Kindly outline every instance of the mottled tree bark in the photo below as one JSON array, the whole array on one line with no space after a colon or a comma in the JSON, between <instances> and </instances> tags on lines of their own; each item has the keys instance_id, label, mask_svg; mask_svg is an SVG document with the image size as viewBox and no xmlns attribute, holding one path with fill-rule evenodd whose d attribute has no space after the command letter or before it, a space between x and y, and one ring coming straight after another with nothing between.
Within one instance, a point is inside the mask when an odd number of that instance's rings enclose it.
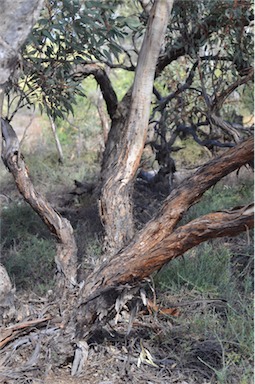
<instances>
[{"instance_id":1,"label":"mottled tree bark","mask_svg":"<svg viewBox=\"0 0 255 384\"><path fill-rule=\"evenodd\" d=\"M28 35L32 27L37 20L44 0L19 0L14 2L11 0L2 0L1 3L0 26L0 86L2 86L8 79L16 65L18 50L24 42Z\"/></svg>"},{"instance_id":2,"label":"mottled tree bark","mask_svg":"<svg viewBox=\"0 0 255 384\"><path fill-rule=\"evenodd\" d=\"M133 87L119 104L112 118L112 126L109 134L102 167L102 186L100 204L100 212L102 221L104 225L106 234L105 243L105 248L108 254L114 254L131 240L134 235L134 230L132 196L134 178L139 165L146 138L149 119L150 107L156 65L168 22L173 3L173 0L156 0L151 10L149 19L141 50L139 54Z\"/></svg>"},{"instance_id":3,"label":"mottled tree bark","mask_svg":"<svg viewBox=\"0 0 255 384\"><path fill-rule=\"evenodd\" d=\"M254 225L253 206L239 207L235 209L207 214L177 228L178 224L186 211L200 199L204 192L214 185L222 178L231 172L250 162L254 155L254 139L252 138L227 151L221 156L211 161L202 167L198 171L172 192L166 200L156 218L151 220L134 238L127 247L104 261L88 278L81 296L79 310L77 315L79 330L95 322L100 313L108 314L111 309L118 295L124 287L131 287L150 275L172 259L181 255L186 251L202 242L215 237L230 236L235 235L250 228Z\"/></svg>"}]
</instances>

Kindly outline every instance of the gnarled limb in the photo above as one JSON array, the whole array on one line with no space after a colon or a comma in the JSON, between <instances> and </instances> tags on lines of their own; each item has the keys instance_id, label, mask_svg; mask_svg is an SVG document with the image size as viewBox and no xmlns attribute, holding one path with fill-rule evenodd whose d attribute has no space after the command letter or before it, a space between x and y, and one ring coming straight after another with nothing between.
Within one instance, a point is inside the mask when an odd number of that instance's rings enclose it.
<instances>
[{"instance_id":1,"label":"gnarled limb","mask_svg":"<svg viewBox=\"0 0 255 384\"><path fill-rule=\"evenodd\" d=\"M111 119L113 118L117 108L118 103L117 96L113 88L110 80L106 71L102 67L98 65L93 63L94 64L81 64L77 66L74 70L73 77L75 78L78 76L84 78L88 77L90 75L94 75L95 79L99 85L107 107L107 110Z\"/></svg>"},{"instance_id":2,"label":"gnarled limb","mask_svg":"<svg viewBox=\"0 0 255 384\"><path fill-rule=\"evenodd\" d=\"M63 288L67 286L72 286L76 285L77 271L77 249L72 227L69 221L61 216L49 203L46 199L36 191L29 177L28 170L22 158L19 154L19 142L15 132L11 126L7 121L2 119L2 132L4 144L4 150L2 154L3 161L13 175L15 181L18 189L24 198L41 218L57 239L58 243L55 259L59 273L58 280L59 285Z\"/></svg>"},{"instance_id":3,"label":"gnarled limb","mask_svg":"<svg viewBox=\"0 0 255 384\"><path fill-rule=\"evenodd\" d=\"M214 212L196 219L176 229L176 226L186 211L202 197L203 193L225 176L253 159L254 150L253 145L255 141L251 138L233 148L228 150L221 156L211 161L200 169L169 195L156 218L150 221L137 235L127 247L111 257L94 271L87 279L88 283L84 287L80 302L78 317L79 330L85 325L95 322L99 313L104 309L104 313L109 312L123 286L136 284L153 272L159 269L170 260L181 255L189 249L210 238L235 235L253 226L253 210L251 206L238 208L231 211Z\"/></svg>"}]
</instances>

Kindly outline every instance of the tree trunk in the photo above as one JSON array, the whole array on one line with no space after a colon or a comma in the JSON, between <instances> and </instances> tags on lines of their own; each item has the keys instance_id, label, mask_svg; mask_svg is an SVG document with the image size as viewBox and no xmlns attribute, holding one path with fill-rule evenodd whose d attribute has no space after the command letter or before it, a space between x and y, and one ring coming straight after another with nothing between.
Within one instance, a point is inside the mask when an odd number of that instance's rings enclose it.
<instances>
[{"instance_id":1,"label":"tree trunk","mask_svg":"<svg viewBox=\"0 0 255 384\"><path fill-rule=\"evenodd\" d=\"M44 0L21 0L17 2L13 2L12 0L1 0L0 29L0 87L4 85L15 68L17 61L18 50L24 42L28 35L32 27L37 20Z\"/></svg>"},{"instance_id":2,"label":"tree trunk","mask_svg":"<svg viewBox=\"0 0 255 384\"><path fill-rule=\"evenodd\" d=\"M220 157L211 161L200 169L169 195L156 218L152 220L141 230L127 247L105 261L89 276L83 290L78 308L77 319L79 335L83 335L82 330L94 323L112 310L116 299L124 287L131 287L150 275L172 259L181 255L189 249L210 238L235 235L250 228L254 225L253 212L253 206L248 206L226 211L211 213L196 219L176 229L178 223L186 211L200 199L204 192L217 183L220 179L249 162L253 159L254 151L254 139L250 139L227 151Z\"/></svg>"},{"instance_id":3,"label":"tree trunk","mask_svg":"<svg viewBox=\"0 0 255 384\"><path fill-rule=\"evenodd\" d=\"M114 254L131 240L134 235L134 230L132 196L134 178L139 165L146 138L149 119L150 107L156 64L158 59L161 44L163 40L173 3L173 0L156 0L151 10L149 19L141 50L138 59L134 83L131 91L129 91L117 108L112 120L112 124L108 139L104 157L101 176L102 176L102 185L100 205L100 212L102 221L104 225L106 234L105 241L105 248L108 254Z\"/></svg>"},{"instance_id":4,"label":"tree trunk","mask_svg":"<svg viewBox=\"0 0 255 384\"><path fill-rule=\"evenodd\" d=\"M105 112L104 107L104 100L101 92L99 92L97 98L96 105L101 123L103 134L104 147L106 145L109 129L109 121L108 114Z\"/></svg>"}]
</instances>

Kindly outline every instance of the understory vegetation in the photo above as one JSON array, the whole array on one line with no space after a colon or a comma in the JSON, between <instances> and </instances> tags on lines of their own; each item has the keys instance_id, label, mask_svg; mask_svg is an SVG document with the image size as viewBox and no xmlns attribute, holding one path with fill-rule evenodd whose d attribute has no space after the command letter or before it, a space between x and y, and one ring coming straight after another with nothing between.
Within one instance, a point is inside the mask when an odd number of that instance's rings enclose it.
<instances>
[{"instance_id":1,"label":"understory vegetation","mask_svg":"<svg viewBox=\"0 0 255 384\"><path fill-rule=\"evenodd\" d=\"M178 259L174 260L153 276L147 294L162 308L178 308L177 317L155 311L148 316L137 315L146 323L150 317L161 326L161 333L151 329L142 337L152 349L154 357L161 348L168 350L168 358L174 361L173 368L188 373L194 382L219 383L251 383L253 370L253 233L247 232L235 238L216 239L194 248ZM2 184L1 197L2 206L1 229L1 261L7 269L19 297L29 294L43 296L48 295L54 287L54 264L55 242L40 219L15 191L10 175L1 167ZM97 212L96 197L88 193L79 196L72 194L74 179L81 180L82 175L86 174L86 180L96 184L99 169L98 154L94 149L88 152L81 158L69 161L63 166L58 165L53 154L53 148L44 151L40 145L30 164L29 153L26 158L33 181L48 198L54 206L70 220L74 228L79 251L79 261L83 271L92 270L97 263L102 252L102 228ZM253 199L252 172L247 169L243 169L238 173L231 174L205 193L201 201L190 209L180 224L209 212L247 204Z\"/></svg>"},{"instance_id":2,"label":"understory vegetation","mask_svg":"<svg viewBox=\"0 0 255 384\"><path fill-rule=\"evenodd\" d=\"M254 95L253 41L254 6L250 0L138 0L125 2L121 0L66 1L45 1L34 25L27 24L27 33L16 50L7 44L13 59L0 54L0 77L4 70L4 80L0 80L0 106L2 141L0 168L0 381L7 384L252 384L254 376L254 303L254 242L252 206L254 187L253 169ZM21 4L39 4L43 0L23 0L13 5L13 13L4 6L0 18L8 38L0 38L0 52L13 32L25 30L25 18L14 29L12 19Z\"/></svg>"}]
</instances>

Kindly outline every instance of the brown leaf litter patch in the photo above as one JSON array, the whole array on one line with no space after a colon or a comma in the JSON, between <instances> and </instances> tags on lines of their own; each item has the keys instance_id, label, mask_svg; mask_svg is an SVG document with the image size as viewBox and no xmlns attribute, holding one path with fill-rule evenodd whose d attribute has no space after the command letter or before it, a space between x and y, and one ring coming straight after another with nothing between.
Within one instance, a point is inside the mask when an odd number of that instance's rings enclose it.
<instances>
[{"instance_id":1,"label":"brown leaf litter patch","mask_svg":"<svg viewBox=\"0 0 255 384\"><path fill-rule=\"evenodd\" d=\"M88 348L88 355L82 370L78 376L71 376L72 367L77 340L68 340L68 333L63 328L58 304L46 297L42 299L35 295L25 294L22 302L26 302L26 309L20 312L20 322L5 327L0 330L1 339L5 340L0 351L0 382L7 384L43 383L48 384L74 384L78 383L109 384L129 383L136 384L158 384L174 383L179 384L212 383L213 372L201 362L198 357L216 367L220 367L221 361L221 349L217 340L210 339L206 340L203 336L191 335L189 329L182 321L182 316L187 316L187 312L194 310L202 312L206 305L213 305L213 302L185 302L181 297L178 301L174 298L164 300L164 305L157 304L153 299L148 301L149 305L138 312L132 322L131 330L129 320L131 313L126 306L119 315L117 323L115 318L103 327L94 331L87 340ZM171 308L179 311L177 316L169 315Z\"/></svg>"}]
</instances>

